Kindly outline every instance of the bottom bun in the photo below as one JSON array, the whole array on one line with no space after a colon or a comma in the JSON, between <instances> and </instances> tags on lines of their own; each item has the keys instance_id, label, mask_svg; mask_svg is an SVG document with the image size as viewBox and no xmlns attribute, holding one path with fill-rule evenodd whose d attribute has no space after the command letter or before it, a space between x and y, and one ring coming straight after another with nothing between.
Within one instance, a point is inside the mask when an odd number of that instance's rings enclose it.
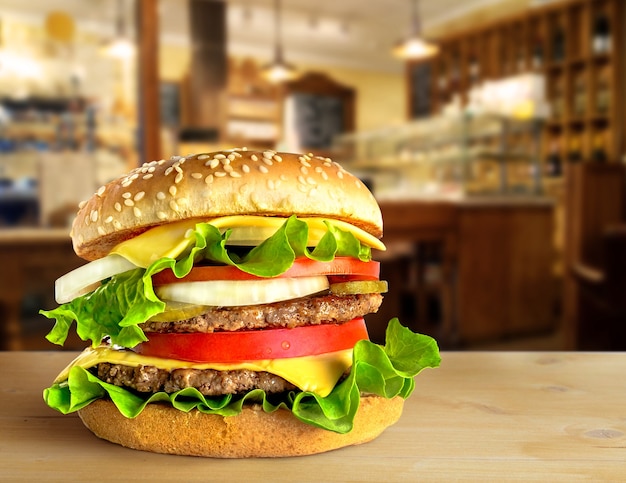
<instances>
[{"instance_id":1,"label":"bottom bun","mask_svg":"<svg viewBox=\"0 0 626 483\"><path fill-rule=\"evenodd\" d=\"M361 397L361 402L355 418L353 430L346 434L340 434L311 426L300 421L288 410L280 409L272 413L266 413L258 406L245 407L240 415L227 417L205 414L196 410L186 413L167 405L149 404L138 417L131 419L125 418L111 401L97 400L79 411L79 415L86 427L98 437L130 448L159 453L223 458L264 457L282 457L314 454L371 441L400 418L404 401L401 397L388 399L376 396Z\"/></svg>"}]
</instances>

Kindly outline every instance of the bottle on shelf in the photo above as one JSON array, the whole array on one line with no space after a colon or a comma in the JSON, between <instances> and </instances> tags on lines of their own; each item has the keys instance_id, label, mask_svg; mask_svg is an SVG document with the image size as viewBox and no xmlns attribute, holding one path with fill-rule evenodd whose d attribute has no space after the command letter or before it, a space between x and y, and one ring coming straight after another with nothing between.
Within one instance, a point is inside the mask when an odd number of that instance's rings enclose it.
<instances>
[{"instance_id":1,"label":"bottle on shelf","mask_svg":"<svg viewBox=\"0 0 626 483\"><path fill-rule=\"evenodd\" d=\"M603 163L607 161L606 142L604 133L598 131L593 138L593 142L591 160L597 163Z\"/></svg>"},{"instance_id":2,"label":"bottle on shelf","mask_svg":"<svg viewBox=\"0 0 626 483\"><path fill-rule=\"evenodd\" d=\"M554 28L554 32L552 38L552 60L555 62L562 62L565 57L565 33L562 26L559 21Z\"/></svg>"},{"instance_id":3,"label":"bottle on shelf","mask_svg":"<svg viewBox=\"0 0 626 483\"><path fill-rule=\"evenodd\" d=\"M587 92L585 78L583 71L575 77L574 88L574 94L573 111L575 116L583 116L586 114L587 100Z\"/></svg>"},{"instance_id":4,"label":"bottle on shelf","mask_svg":"<svg viewBox=\"0 0 626 483\"><path fill-rule=\"evenodd\" d=\"M470 84L473 86L477 85L480 81L480 64L476 56L472 54L469 60L469 72Z\"/></svg>"},{"instance_id":5,"label":"bottle on shelf","mask_svg":"<svg viewBox=\"0 0 626 483\"><path fill-rule=\"evenodd\" d=\"M595 17L593 24L592 47L593 54L606 54L610 52L611 48L611 28L609 19L605 11L599 11Z\"/></svg>"},{"instance_id":6,"label":"bottle on shelf","mask_svg":"<svg viewBox=\"0 0 626 483\"><path fill-rule=\"evenodd\" d=\"M547 175L553 177L557 177L562 175L562 165L560 149L560 142L558 138L555 138L550 145L549 154L547 160Z\"/></svg>"},{"instance_id":7,"label":"bottle on shelf","mask_svg":"<svg viewBox=\"0 0 626 483\"><path fill-rule=\"evenodd\" d=\"M565 102L564 89L563 80L560 76L554 80L553 96L552 103L552 114L553 118L557 119L561 119L564 114Z\"/></svg>"},{"instance_id":8,"label":"bottle on shelf","mask_svg":"<svg viewBox=\"0 0 626 483\"><path fill-rule=\"evenodd\" d=\"M532 68L539 71L543 66L543 43L541 39L537 38L534 42L533 46L532 55Z\"/></svg>"},{"instance_id":9,"label":"bottle on shelf","mask_svg":"<svg viewBox=\"0 0 626 483\"><path fill-rule=\"evenodd\" d=\"M581 143L580 134L575 133L570 136L568 148L568 161L572 163L577 163L582 161Z\"/></svg>"},{"instance_id":10,"label":"bottle on shelf","mask_svg":"<svg viewBox=\"0 0 626 483\"><path fill-rule=\"evenodd\" d=\"M610 78L610 71L608 65L599 71L596 83L595 104L595 110L597 115L607 115L611 101Z\"/></svg>"}]
</instances>

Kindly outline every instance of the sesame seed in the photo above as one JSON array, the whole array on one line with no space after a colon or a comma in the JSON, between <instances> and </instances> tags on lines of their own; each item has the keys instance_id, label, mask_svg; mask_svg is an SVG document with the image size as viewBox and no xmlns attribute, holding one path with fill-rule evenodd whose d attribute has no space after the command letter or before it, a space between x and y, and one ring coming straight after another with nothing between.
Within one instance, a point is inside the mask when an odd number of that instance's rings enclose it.
<instances>
[{"instance_id":1,"label":"sesame seed","mask_svg":"<svg viewBox=\"0 0 626 483\"><path fill-rule=\"evenodd\" d=\"M234 150L232 154L236 157L242 157L242 156L239 152L235 151ZM244 151L247 149L245 148L241 149Z\"/></svg>"},{"instance_id":2,"label":"sesame seed","mask_svg":"<svg viewBox=\"0 0 626 483\"><path fill-rule=\"evenodd\" d=\"M317 173L321 173L323 172L323 168L319 166L317 166L316 165L315 170Z\"/></svg>"},{"instance_id":3,"label":"sesame seed","mask_svg":"<svg viewBox=\"0 0 626 483\"><path fill-rule=\"evenodd\" d=\"M328 175L324 170L323 172L322 170L321 175L324 180L328 180Z\"/></svg>"},{"instance_id":4,"label":"sesame seed","mask_svg":"<svg viewBox=\"0 0 626 483\"><path fill-rule=\"evenodd\" d=\"M106 186L101 186L98 190L96 194L100 197L102 196L106 188Z\"/></svg>"},{"instance_id":5,"label":"sesame seed","mask_svg":"<svg viewBox=\"0 0 626 483\"><path fill-rule=\"evenodd\" d=\"M203 174L198 172L195 172L191 174L191 177L195 179L201 179L203 176Z\"/></svg>"},{"instance_id":6,"label":"sesame seed","mask_svg":"<svg viewBox=\"0 0 626 483\"><path fill-rule=\"evenodd\" d=\"M169 187L169 190L168 190L171 195L172 196L176 196L177 191L177 187L173 185Z\"/></svg>"},{"instance_id":7,"label":"sesame seed","mask_svg":"<svg viewBox=\"0 0 626 483\"><path fill-rule=\"evenodd\" d=\"M263 153L263 157L266 159L271 159L275 154L275 152L271 151L264 151Z\"/></svg>"},{"instance_id":8,"label":"sesame seed","mask_svg":"<svg viewBox=\"0 0 626 483\"><path fill-rule=\"evenodd\" d=\"M248 148L245 146L240 149L243 151L247 151Z\"/></svg>"},{"instance_id":9,"label":"sesame seed","mask_svg":"<svg viewBox=\"0 0 626 483\"><path fill-rule=\"evenodd\" d=\"M273 161L270 158L264 157L263 156L262 160L265 164L269 166L273 165Z\"/></svg>"},{"instance_id":10,"label":"sesame seed","mask_svg":"<svg viewBox=\"0 0 626 483\"><path fill-rule=\"evenodd\" d=\"M273 156L273 160L280 163L281 161L282 163L282 157L276 154L276 155Z\"/></svg>"},{"instance_id":11,"label":"sesame seed","mask_svg":"<svg viewBox=\"0 0 626 483\"><path fill-rule=\"evenodd\" d=\"M121 186L125 188L129 187L132 183L132 180L128 180L123 182L122 182Z\"/></svg>"},{"instance_id":12,"label":"sesame seed","mask_svg":"<svg viewBox=\"0 0 626 483\"><path fill-rule=\"evenodd\" d=\"M98 226L97 229L98 233L101 235L105 235L106 233L106 232L102 226Z\"/></svg>"},{"instance_id":13,"label":"sesame seed","mask_svg":"<svg viewBox=\"0 0 626 483\"><path fill-rule=\"evenodd\" d=\"M122 227L120 222L118 220L114 220L113 223L114 228L119 230Z\"/></svg>"},{"instance_id":14,"label":"sesame seed","mask_svg":"<svg viewBox=\"0 0 626 483\"><path fill-rule=\"evenodd\" d=\"M172 210L176 212L179 211L179 207L176 201L177 200L170 200L169 205Z\"/></svg>"},{"instance_id":15,"label":"sesame seed","mask_svg":"<svg viewBox=\"0 0 626 483\"><path fill-rule=\"evenodd\" d=\"M157 213L157 217L162 220L163 219L167 218L167 214L165 212L161 211L160 211L158 212Z\"/></svg>"},{"instance_id":16,"label":"sesame seed","mask_svg":"<svg viewBox=\"0 0 626 483\"><path fill-rule=\"evenodd\" d=\"M98 218L98 212L94 210L92 210L90 214L90 217L91 221L96 222Z\"/></svg>"},{"instance_id":17,"label":"sesame seed","mask_svg":"<svg viewBox=\"0 0 626 483\"><path fill-rule=\"evenodd\" d=\"M306 178L307 183L311 185L316 185L317 183L313 178L309 176L309 177Z\"/></svg>"},{"instance_id":18,"label":"sesame seed","mask_svg":"<svg viewBox=\"0 0 626 483\"><path fill-rule=\"evenodd\" d=\"M274 180L270 178L270 179L267 180L267 185L270 190L274 190L275 189L275 185Z\"/></svg>"},{"instance_id":19,"label":"sesame seed","mask_svg":"<svg viewBox=\"0 0 626 483\"><path fill-rule=\"evenodd\" d=\"M134 207L133 210L134 216L138 218L141 217L141 211L138 207Z\"/></svg>"},{"instance_id":20,"label":"sesame seed","mask_svg":"<svg viewBox=\"0 0 626 483\"><path fill-rule=\"evenodd\" d=\"M146 180L152 178L153 176L152 172L147 174L142 177L142 179Z\"/></svg>"},{"instance_id":21,"label":"sesame seed","mask_svg":"<svg viewBox=\"0 0 626 483\"><path fill-rule=\"evenodd\" d=\"M175 183L179 183L183 178L183 174L184 173L180 172L176 175L175 179Z\"/></svg>"},{"instance_id":22,"label":"sesame seed","mask_svg":"<svg viewBox=\"0 0 626 483\"><path fill-rule=\"evenodd\" d=\"M281 173L280 178L283 181L287 181L288 179L287 175L283 174L282 175Z\"/></svg>"},{"instance_id":23,"label":"sesame seed","mask_svg":"<svg viewBox=\"0 0 626 483\"><path fill-rule=\"evenodd\" d=\"M236 159L236 158L235 154L230 153L227 157L228 160L232 161Z\"/></svg>"},{"instance_id":24,"label":"sesame seed","mask_svg":"<svg viewBox=\"0 0 626 483\"><path fill-rule=\"evenodd\" d=\"M303 173L301 174L307 175L308 173L308 168L305 166L301 166L300 171Z\"/></svg>"},{"instance_id":25,"label":"sesame seed","mask_svg":"<svg viewBox=\"0 0 626 483\"><path fill-rule=\"evenodd\" d=\"M303 177L305 176L299 175L297 179L298 179L299 183L303 184L304 186L306 183L306 179Z\"/></svg>"},{"instance_id":26,"label":"sesame seed","mask_svg":"<svg viewBox=\"0 0 626 483\"><path fill-rule=\"evenodd\" d=\"M84 219L84 223L85 225L89 225L90 221L90 218L89 217L85 217Z\"/></svg>"},{"instance_id":27,"label":"sesame seed","mask_svg":"<svg viewBox=\"0 0 626 483\"><path fill-rule=\"evenodd\" d=\"M355 181L355 184L357 188L361 188L361 184L362 185L360 181L357 178Z\"/></svg>"},{"instance_id":28,"label":"sesame seed","mask_svg":"<svg viewBox=\"0 0 626 483\"><path fill-rule=\"evenodd\" d=\"M124 200L124 205L128 206L131 207L129 206L134 206L134 202L132 200L128 199Z\"/></svg>"},{"instance_id":29,"label":"sesame seed","mask_svg":"<svg viewBox=\"0 0 626 483\"><path fill-rule=\"evenodd\" d=\"M225 166L230 165L231 159L227 158L220 160L223 165Z\"/></svg>"},{"instance_id":30,"label":"sesame seed","mask_svg":"<svg viewBox=\"0 0 626 483\"><path fill-rule=\"evenodd\" d=\"M132 181L133 181L139 177L139 175L136 171L135 173L131 175L129 179Z\"/></svg>"},{"instance_id":31,"label":"sesame seed","mask_svg":"<svg viewBox=\"0 0 626 483\"><path fill-rule=\"evenodd\" d=\"M308 188L307 187L307 186L302 184L298 184L298 187L299 191L306 193Z\"/></svg>"},{"instance_id":32,"label":"sesame seed","mask_svg":"<svg viewBox=\"0 0 626 483\"><path fill-rule=\"evenodd\" d=\"M177 202L179 206L184 205L188 205L188 199L183 197L178 199Z\"/></svg>"},{"instance_id":33,"label":"sesame seed","mask_svg":"<svg viewBox=\"0 0 626 483\"><path fill-rule=\"evenodd\" d=\"M164 159L162 159L158 161L157 164L160 165L164 164L167 161Z\"/></svg>"},{"instance_id":34,"label":"sesame seed","mask_svg":"<svg viewBox=\"0 0 626 483\"><path fill-rule=\"evenodd\" d=\"M122 208L120 203L118 202L116 202L114 206L115 210L119 212L121 212Z\"/></svg>"},{"instance_id":35,"label":"sesame seed","mask_svg":"<svg viewBox=\"0 0 626 483\"><path fill-rule=\"evenodd\" d=\"M132 197L132 194L129 192L124 192L122 195L123 198L128 199Z\"/></svg>"},{"instance_id":36,"label":"sesame seed","mask_svg":"<svg viewBox=\"0 0 626 483\"><path fill-rule=\"evenodd\" d=\"M140 171L143 175L144 174L148 172L148 168L146 164L144 164L141 169Z\"/></svg>"},{"instance_id":37,"label":"sesame seed","mask_svg":"<svg viewBox=\"0 0 626 483\"><path fill-rule=\"evenodd\" d=\"M216 171L214 174L214 176L218 177L222 177L226 176L227 173L224 171Z\"/></svg>"},{"instance_id":38,"label":"sesame seed","mask_svg":"<svg viewBox=\"0 0 626 483\"><path fill-rule=\"evenodd\" d=\"M159 192L156 194L156 198L159 200L164 200L166 197L165 193L161 192Z\"/></svg>"},{"instance_id":39,"label":"sesame seed","mask_svg":"<svg viewBox=\"0 0 626 483\"><path fill-rule=\"evenodd\" d=\"M267 167L263 165L260 165L259 167L259 171L262 173L267 174L269 171Z\"/></svg>"},{"instance_id":40,"label":"sesame seed","mask_svg":"<svg viewBox=\"0 0 626 483\"><path fill-rule=\"evenodd\" d=\"M157 169L153 166L152 166L148 168L148 172L151 173L152 173Z\"/></svg>"},{"instance_id":41,"label":"sesame seed","mask_svg":"<svg viewBox=\"0 0 626 483\"><path fill-rule=\"evenodd\" d=\"M242 171L245 173L249 173L250 171L250 169L248 165L247 164L243 164L242 167Z\"/></svg>"},{"instance_id":42,"label":"sesame seed","mask_svg":"<svg viewBox=\"0 0 626 483\"><path fill-rule=\"evenodd\" d=\"M337 173L337 177L340 179L343 179L344 177L343 173L342 171L338 171Z\"/></svg>"},{"instance_id":43,"label":"sesame seed","mask_svg":"<svg viewBox=\"0 0 626 483\"><path fill-rule=\"evenodd\" d=\"M213 156L215 157L214 158L219 160L224 159L227 157L223 154L217 154Z\"/></svg>"},{"instance_id":44,"label":"sesame seed","mask_svg":"<svg viewBox=\"0 0 626 483\"><path fill-rule=\"evenodd\" d=\"M82 209L87 203L87 201L85 200L81 201L80 201L78 205L79 209Z\"/></svg>"},{"instance_id":45,"label":"sesame seed","mask_svg":"<svg viewBox=\"0 0 626 483\"><path fill-rule=\"evenodd\" d=\"M113 217L111 216L109 216L104 220L105 224L106 222L107 224L112 222L113 221Z\"/></svg>"},{"instance_id":46,"label":"sesame seed","mask_svg":"<svg viewBox=\"0 0 626 483\"><path fill-rule=\"evenodd\" d=\"M206 154L200 154L202 155L198 155L197 159L200 160L204 160L210 158L210 156Z\"/></svg>"},{"instance_id":47,"label":"sesame seed","mask_svg":"<svg viewBox=\"0 0 626 483\"><path fill-rule=\"evenodd\" d=\"M251 160L256 162L257 160L258 162L258 157L254 154L251 155Z\"/></svg>"},{"instance_id":48,"label":"sesame seed","mask_svg":"<svg viewBox=\"0 0 626 483\"><path fill-rule=\"evenodd\" d=\"M231 177L236 178L240 178L242 177L241 173L240 173L236 171L230 171L229 174Z\"/></svg>"},{"instance_id":49,"label":"sesame seed","mask_svg":"<svg viewBox=\"0 0 626 483\"><path fill-rule=\"evenodd\" d=\"M165 176L167 176L175 169L171 166L167 168L164 173Z\"/></svg>"},{"instance_id":50,"label":"sesame seed","mask_svg":"<svg viewBox=\"0 0 626 483\"><path fill-rule=\"evenodd\" d=\"M302 165L310 169L311 165L305 158L301 157L299 158Z\"/></svg>"},{"instance_id":51,"label":"sesame seed","mask_svg":"<svg viewBox=\"0 0 626 483\"><path fill-rule=\"evenodd\" d=\"M134 201L138 201L142 199L145 195L145 193L144 191L140 191L133 197Z\"/></svg>"},{"instance_id":52,"label":"sesame seed","mask_svg":"<svg viewBox=\"0 0 626 483\"><path fill-rule=\"evenodd\" d=\"M213 176L214 175L210 174L205 178L205 183L207 184L211 184L213 181Z\"/></svg>"},{"instance_id":53,"label":"sesame seed","mask_svg":"<svg viewBox=\"0 0 626 483\"><path fill-rule=\"evenodd\" d=\"M323 161L328 162L332 162L331 158L327 157L323 159L325 160ZM322 159L324 158L319 158Z\"/></svg>"},{"instance_id":54,"label":"sesame seed","mask_svg":"<svg viewBox=\"0 0 626 483\"><path fill-rule=\"evenodd\" d=\"M228 172L232 172L233 171L233 167L229 164L223 166L224 171Z\"/></svg>"}]
</instances>

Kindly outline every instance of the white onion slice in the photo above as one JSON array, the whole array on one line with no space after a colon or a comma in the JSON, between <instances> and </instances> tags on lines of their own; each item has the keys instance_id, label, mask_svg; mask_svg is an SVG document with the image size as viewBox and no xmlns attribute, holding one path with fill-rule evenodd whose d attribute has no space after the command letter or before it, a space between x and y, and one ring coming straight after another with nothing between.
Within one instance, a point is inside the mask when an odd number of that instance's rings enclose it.
<instances>
[{"instance_id":1,"label":"white onion slice","mask_svg":"<svg viewBox=\"0 0 626 483\"><path fill-rule=\"evenodd\" d=\"M88 292L94 289L100 281L117 274L136 268L138 267L119 255L109 255L105 257L86 264L64 275L55 281L55 298L57 303L61 304L69 302L75 298Z\"/></svg>"},{"instance_id":2,"label":"white onion slice","mask_svg":"<svg viewBox=\"0 0 626 483\"><path fill-rule=\"evenodd\" d=\"M240 306L272 303L302 297L328 289L329 285L327 276L315 276L311 277L287 278L275 278L264 280L222 281L183 282L163 285L156 288L156 293L161 299L202 305L217 306Z\"/></svg>"}]
</instances>

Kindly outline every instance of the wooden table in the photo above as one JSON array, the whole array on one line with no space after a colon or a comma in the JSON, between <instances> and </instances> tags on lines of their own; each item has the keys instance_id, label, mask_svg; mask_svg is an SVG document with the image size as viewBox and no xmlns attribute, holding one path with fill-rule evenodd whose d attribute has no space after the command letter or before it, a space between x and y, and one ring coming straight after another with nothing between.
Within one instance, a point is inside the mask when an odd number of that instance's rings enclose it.
<instances>
[{"instance_id":1,"label":"wooden table","mask_svg":"<svg viewBox=\"0 0 626 483\"><path fill-rule=\"evenodd\" d=\"M0 352L0 480L5 481L284 481L470 481L626 481L626 353L563 353L443 352L442 367L418 375L416 391L408 401L402 419L374 442L319 455L283 459L219 460L161 455L130 450L98 439L87 430L76 416L64 416L48 408L42 401L41 392L74 354L52 352Z\"/></svg>"}]
</instances>

